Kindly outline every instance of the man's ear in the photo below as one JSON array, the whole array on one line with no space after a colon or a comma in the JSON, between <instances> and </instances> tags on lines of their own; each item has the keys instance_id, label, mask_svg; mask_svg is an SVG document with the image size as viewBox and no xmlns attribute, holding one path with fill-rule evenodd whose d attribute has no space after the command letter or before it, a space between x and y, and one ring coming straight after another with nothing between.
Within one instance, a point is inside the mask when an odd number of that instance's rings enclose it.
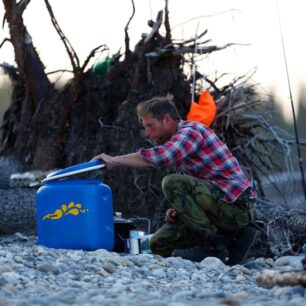
<instances>
[{"instance_id":1,"label":"man's ear","mask_svg":"<svg viewBox=\"0 0 306 306\"><path fill-rule=\"evenodd\" d=\"M170 114L166 113L168 114L165 114L163 119L167 122L171 122L169 121L173 120Z\"/></svg>"}]
</instances>

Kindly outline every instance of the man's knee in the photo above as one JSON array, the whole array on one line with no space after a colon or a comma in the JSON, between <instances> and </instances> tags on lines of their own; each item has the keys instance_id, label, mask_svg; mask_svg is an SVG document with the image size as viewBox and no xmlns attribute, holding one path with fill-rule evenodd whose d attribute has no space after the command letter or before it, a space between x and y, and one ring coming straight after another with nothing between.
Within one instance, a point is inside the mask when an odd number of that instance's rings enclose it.
<instances>
[{"instance_id":1,"label":"man's knee","mask_svg":"<svg viewBox=\"0 0 306 306\"><path fill-rule=\"evenodd\" d=\"M188 176L180 174L169 174L163 178L161 186L164 194L168 199L181 194L186 194L187 190L189 190L188 186L190 186L190 183L188 179Z\"/></svg>"},{"instance_id":2,"label":"man's knee","mask_svg":"<svg viewBox=\"0 0 306 306\"><path fill-rule=\"evenodd\" d=\"M171 254L172 250L169 247L169 242L159 235L153 234L153 235L150 240L150 248L153 254L162 255L160 256L167 257L171 256Z\"/></svg>"},{"instance_id":3,"label":"man's knee","mask_svg":"<svg viewBox=\"0 0 306 306\"><path fill-rule=\"evenodd\" d=\"M182 175L174 174L169 174L163 178L161 186L162 186L162 189L165 195L171 193L172 189L173 191L173 186L177 183L181 176Z\"/></svg>"}]
</instances>

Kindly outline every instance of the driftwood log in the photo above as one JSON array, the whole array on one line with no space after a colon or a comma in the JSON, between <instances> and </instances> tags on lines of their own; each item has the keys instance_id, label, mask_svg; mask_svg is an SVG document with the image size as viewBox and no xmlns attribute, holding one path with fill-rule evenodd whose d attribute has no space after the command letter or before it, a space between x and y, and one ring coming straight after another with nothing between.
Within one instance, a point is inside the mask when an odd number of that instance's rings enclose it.
<instances>
[{"instance_id":1,"label":"driftwood log","mask_svg":"<svg viewBox=\"0 0 306 306\"><path fill-rule=\"evenodd\" d=\"M278 286L292 286L301 285L305 287L306 287L306 271L301 271L283 272L269 271L265 271L256 278L257 283L262 287L269 289L277 285Z\"/></svg>"}]
</instances>

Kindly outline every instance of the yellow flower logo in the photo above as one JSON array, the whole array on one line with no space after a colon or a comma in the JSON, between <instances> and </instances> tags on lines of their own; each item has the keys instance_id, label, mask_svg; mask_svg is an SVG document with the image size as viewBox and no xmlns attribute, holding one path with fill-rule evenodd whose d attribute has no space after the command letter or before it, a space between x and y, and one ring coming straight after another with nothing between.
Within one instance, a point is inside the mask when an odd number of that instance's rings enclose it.
<instances>
[{"instance_id":1,"label":"yellow flower logo","mask_svg":"<svg viewBox=\"0 0 306 306\"><path fill-rule=\"evenodd\" d=\"M82 204L79 203L75 204L74 202L70 202L68 205L64 204L61 205L61 209L56 209L54 213L45 215L43 218L43 220L47 219L51 219L54 220L59 219L70 214L76 216L80 214L80 213L84 213L88 212L88 209L86 209L82 208Z\"/></svg>"}]
</instances>

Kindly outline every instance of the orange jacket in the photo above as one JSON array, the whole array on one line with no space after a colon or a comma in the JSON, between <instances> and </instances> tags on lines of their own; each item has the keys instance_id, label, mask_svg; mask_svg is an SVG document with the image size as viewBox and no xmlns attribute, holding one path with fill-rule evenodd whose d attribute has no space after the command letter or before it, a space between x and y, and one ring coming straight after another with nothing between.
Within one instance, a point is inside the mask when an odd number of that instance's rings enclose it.
<instances>
[{"instance_id":1,"label":"orange jacket","mask_svg":"<svg viewBox=\"0 0 306 306\"><path fill-rule=\"evenodd\" d=\"M194 102L191 102L191 106L188 114L187 115L187 119L192 121L196 121L201 123L209 127L212 123L215 118L216 112L216 107L215 102L209 91L205 90L200 95L198 103Z\"/></svg>"}]
</instances>

